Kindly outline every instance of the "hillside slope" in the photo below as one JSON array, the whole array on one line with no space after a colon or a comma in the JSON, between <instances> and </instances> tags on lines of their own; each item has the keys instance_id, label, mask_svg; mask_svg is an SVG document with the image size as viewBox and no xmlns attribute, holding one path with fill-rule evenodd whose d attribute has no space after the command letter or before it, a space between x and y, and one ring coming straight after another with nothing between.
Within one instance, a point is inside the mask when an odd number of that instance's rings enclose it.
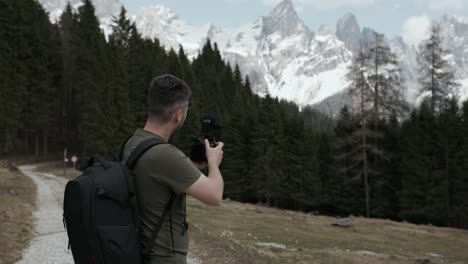
<instances>
[{"instance_id":1,"label":"hillside slope","mask_svg":"<svg viewBox=\"0 0 468 264\"><path fill-rule=\"evenodd\" d=\"M218 263L355 263L373 264L388 263L468 263L468 231L462 230L409 224L377 219L353 218L353 225L349 229L330 225L336 221L331 217L319 216L228 201L219 208L208 207L192 199L188 199L188 214L191 225L191 253L200 258L205 264Z\"/></svg>"}]
</instances>

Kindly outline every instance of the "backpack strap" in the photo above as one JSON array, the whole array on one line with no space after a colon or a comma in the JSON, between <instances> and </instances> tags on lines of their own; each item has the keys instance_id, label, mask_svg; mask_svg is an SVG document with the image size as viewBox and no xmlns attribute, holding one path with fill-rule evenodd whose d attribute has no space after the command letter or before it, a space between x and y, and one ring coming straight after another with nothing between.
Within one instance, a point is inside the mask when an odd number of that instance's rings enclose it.
<instances>
[{"instance_id":1,"label":"backpack strap","mask_svg":"<svg viewBox=\"0 0 468 264\"><path fill-rule=\"evenodd\" d=\"M173 204L177 196L173 191L169 200L166 204L163 213L156 226L152 233L151 237L149 239L148 244L143 243L143 247L142 252L144 258L147 263L150 257L151 251L151 250L155 244L155 241L162 227L164 220L167 216L167 214L171 211L172 207Z\"/></svg>"},{"instance_id":2,"label":"backpack strap","mask_svg":"<svg viewBox=\"0 0 468 264\"><path fill-rule=\"evenodd\" d=\"M151 235L147 244L142 243L142 254L144 259L144 263L147 263L149 261L151 250L155 243L155 241L161 229L163 222L167 215L171 210L174 202L177 196L174 192L171 192L171 196L169 200L166 204L163 213ZM131 171L136 164L137 160L149 149L156 145L163 144L167 144L163 140L156 138L151 138L142 142L133 150L128 158L125 162L125 164ZM121 147L121 150L119 150L119 159L123 158L123 150L126 142L124 142ZM134 191L135 189L132 181L131 180L131 186ZM137 214L139 215L137 207L136 206ZM139 218L137 222L139 223Z\"/></svg>"},{"instance_id":3,"label":"backpack strap","mask_svg":"<svg viewBox=\"0 0 468 264\"><path fill-rule=\"evenodd\" d=\"M125 166L129 168L132 171L138 160L145 152L154 146L161 144L165 144L165 142L164 141L157 138L151 138L145 140L137 145L137 147L131 152L129 156L125 162L123 162ZM133 177L129 177L128 176L127 181L129 188L129 190L132 190L132 196L135 196L136 192L134 185L134 181ZM121 146L125 147L125 141ZM123 155L123 150L122 153ZM123 161L118 161L121 162Z\"/></svg>"},{"instance_id":4,"label":"backpack strap","mask_svg":"<svg viewBox=\"0 0 468 264\"><path fill-rule=\"evenodd\" d=\"M161 144L165 144L167 143L162 140L157 138L151 138L145 140L138 145L131 153L125 163L126 166L131 170L133 170L133 168L136 164L137 160L148 150L154 146L157 145Z\"/></svg>"},{"instance_id":5,"label":"backpack strap","mask_svg":"<svg viewBox=\"0 0 468 264\"><path fill-rule=\"evenodd\" d=\"M124 151L126 144L133 135L132 133L131 135L129 135L125 141L121 144L117 152L114 156L115 157L115 161L119 161L118 162L122 161L123 157Z\"/></svg>"}]
</instances>

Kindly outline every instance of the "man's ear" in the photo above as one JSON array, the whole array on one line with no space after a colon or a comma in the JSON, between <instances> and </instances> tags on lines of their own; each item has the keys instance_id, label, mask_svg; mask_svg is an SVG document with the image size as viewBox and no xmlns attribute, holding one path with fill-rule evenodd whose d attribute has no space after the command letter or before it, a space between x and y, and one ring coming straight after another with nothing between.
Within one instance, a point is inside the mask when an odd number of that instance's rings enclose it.
<instances>
[{"instance_id":1,"label":"man's ear","mask_svg":"<svg viewBox=\"0 0 468 264\"><path fill-rule=\"evenodd\" d=\"M176 116L176 121L179 122L182 120L183 116L183 110L180 108L178 108L175 114Z\"/></svg>"}]
</instances>

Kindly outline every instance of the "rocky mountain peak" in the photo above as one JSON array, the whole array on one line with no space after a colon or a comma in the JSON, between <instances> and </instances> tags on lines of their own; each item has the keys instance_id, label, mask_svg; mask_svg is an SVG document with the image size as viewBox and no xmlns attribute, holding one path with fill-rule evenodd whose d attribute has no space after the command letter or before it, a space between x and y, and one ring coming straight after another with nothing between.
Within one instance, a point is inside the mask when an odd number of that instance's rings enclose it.
<instances>
[{"instance_id":1,"label":"rocky mountain peak","mask_svg":"<svg viewBox=\"0 0 468 264\"><path fill-rule=\"evenodd\" d=\"M356 18L353 13L346 13L337 23L336 30L336 34L337 38L344 42L346 47L353 52L359 51L360 42L361 38L361 30Z\"/></svg>"},{"instance_id":2,"label":"rocky mountain peak","mask_svg":"<svg viewBox=\"0 0 468 264\"><path fill-rule=\"evenodd\" d=\"M272 10L268 16L269 17L277 20L281 20L285 19L290 20L299 20L299 18L296 12L294 5L291 0L285 0L280 3Z\"/></svg>"},{"instance_id":3,"label":"rocky mountain peak","mask_svg":"<svg viewBox=\"0 0 468 264\"><path fill-rule=\"evenodd\" d=\"M302 34L309 39L313 39L313 34L299 17L291 0L285 0L280 3L272 10L268 16L264 17L264 26L263 30L264 34L269 35L275 33L281 34L281 37L288 37L293 35Z\"/></svg>"},{"instance_id":4,"label":"rocky mountain peak","mask_svg":"<svg viewBox=\"0 0 468 264\"><path fill-rule=\"evenodd\" d=\"M334 32L327 24L324 24L320 25L320 26L318 30L317 35L330 35L334 34Z\"/></svg>"}]
</instances>

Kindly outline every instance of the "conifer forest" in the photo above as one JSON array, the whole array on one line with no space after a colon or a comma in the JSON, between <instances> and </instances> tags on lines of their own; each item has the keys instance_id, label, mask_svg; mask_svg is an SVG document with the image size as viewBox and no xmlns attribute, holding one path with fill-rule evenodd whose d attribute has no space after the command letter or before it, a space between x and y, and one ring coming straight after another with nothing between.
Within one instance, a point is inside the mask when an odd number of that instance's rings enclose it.
<instances>
[{"instance_id":1,"label":"conifer forest","mask_svg":"<svg viewBox=\"0 0 468 264\"><path fill-rule=\"evenodd\" d=\"M193 137L200 133L202 117L207 116L217 118L224 126L218 138L225 143L224 158L221 168L225 183L225 197L242 202L259 203L274 207L338 216L358 215L450 227L468 228L468 102L461 102L456 92L458 88L449 65L445 61L438 27L432 28L431 36L423 45L418 57L421 92L428 95L417 105L408 105L403 98L405 86L400 78L398 62L390 49L381 43L383 36L376 33L373 45L362 50L354 59L347 76L350 86L347 90L353 103L345 105L336 115L328 116L311 107L298 108L294 103L255 94L248 76L237 66L224 62L216 44L208 40L196 58L188 58L181 46L179 50L166 50L157 39L144 39L127 17L125 8L113 21L113 33L107 37L102 32L91 1L85 0L76 12L69 5L56 23L52 23L41 5L33 0L0 0L0 155L62 156L64 148L84 159L96 153L111 158L123 141L138 128L143 128L147 115L147 92L151 80L160 74L170 73L183 79L190 85L193 93L184 127L169 140L188 155Z\"/></svg>"}]
</instances>

